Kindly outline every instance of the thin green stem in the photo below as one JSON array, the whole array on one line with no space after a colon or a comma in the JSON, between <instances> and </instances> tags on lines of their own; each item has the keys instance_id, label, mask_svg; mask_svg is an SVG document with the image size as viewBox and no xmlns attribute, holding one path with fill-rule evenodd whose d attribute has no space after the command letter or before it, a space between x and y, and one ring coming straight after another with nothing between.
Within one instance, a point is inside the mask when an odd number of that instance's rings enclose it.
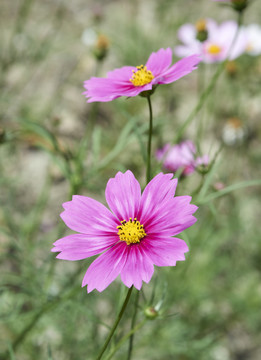
<instances>
[{"instance_id":1,"label":"thin green stem","mask_svg":"<svg viewBox=\"0 0 261 360\"><path fill-rule=\"evenodd\" d=\"M134 311L131 324L131 330L133 330L135 326L137 315L138 305L139 299L139 295L140 293L137 289L134 305ZM131 358L133 345L134 337L134 332L130 337L129 342L128 355L127 360L130 360Z\"/></svg>"},{"instance_id":2,"label":"thin green stem","mask_svg":"<svg viewBox=\"0 0 261 360\"><path fill-rule=\"evenodd\" d=\"M152 139L153 123L153 119L152 106L150 96L147 97L149 108L149 130L148 139L147 154L147 158L146 177L146 183L148 183L151 179L151 145Z\"/></svg>"},{"instance_id":3,"label":"thin green stem","mask_svg":"<svg viewBox=\"0 0 261 360\"><path fill-rule=\"evenodd\" d=\"M110 333L109 333L105 342L99 354L96 359L96 360L100 360L102 357L104 353L107 348L110 341L121 319L129 301L133 288L133 286L132 285L128 291L127 295L120 311L111 329Z\"/></svg>"},{"instance_id":4,"label":"thin green stem","mask_svg":"<svg viewBox=\"0 0 261 360\"><path fill-rule=\"evenodd\" d=\"M150 96L147 96L148 103L149 107L149 126L148 141L147 148L146 179L146 184L148 184L151 179L151 146L152 142L153 122L153 116L151 100ZM137 291L135 299L134 307L134 311L131 324L131 332L135 327L138 307L139 297L139 291ZM134 338L134 331L130 336L130 337L127 360L130 360L132 355L133 344Z\"/></svg>"},{"instance_id":5,"label":"thin green stem","mask_svg":"<svg viewBox=\"0 0 261 360\"><path fill-rule=\"evenodd\" d=\"M123 337L122 338L112 350L111 352L106 359L107 360L113 359L112 358L113 356L124 343L127 339L133 335L146 323L147 319L146 317L145 319L138 324L132 329Z\"/></svg>"},{"instance_id":6,"label":"thin green stem","mask_svg":"<svg viewBox=\"0 0 261 360\"><path fill-rule=\"evenodd\" d=\"M203 136L203 132L204 112L204 108L203 108L200 115L198 120L197 137L197 149L199 154L201 154L201 145L200 147L202 136ZM204 92L205 82L205 76L206 68L204 63L202 63L199 65L198 72L198 89L199 95L199 97L203 90Z\"/></svg>"}]
</instances>

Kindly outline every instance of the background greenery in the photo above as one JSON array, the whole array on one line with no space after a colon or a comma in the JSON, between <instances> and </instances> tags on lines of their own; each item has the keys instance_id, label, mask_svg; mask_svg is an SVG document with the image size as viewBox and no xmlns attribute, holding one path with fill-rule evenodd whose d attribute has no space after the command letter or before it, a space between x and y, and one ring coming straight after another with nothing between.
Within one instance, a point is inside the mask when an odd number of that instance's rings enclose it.
<instances>
[{"instance_id":1,"label":"background greenery","mask_svg":"<svg viewBox=\"0 0 261 360\"><path fill-rule=\"evenodd\" d=\"M118 279L101 294L95 291L87 295L86 288L81 288L82 277L91 260L72 262L57 260L50 250L55 240L70 232L59 218L63 203L76 193L87 195L104 202L104 190L108 179L118 171L132 170L141 183L145 184L145 151L148 126L148 109L143 98L121 98L109 103L87 104L82 94L82 82L95 74L103 75L115 67L144 64L152 51L177 44L177 28L185 22L195 23L199 18L212 17L219 21L236 18L233 11L208 0L115 1L65 0L2 0L0 7L1 76L0 81L0 182L1 186L0 235L0 347L1 359L62 359L94 359L127 291ZM149 285L144 284L138 315L138 324L144 317L144 309L149 306L160 307L159 316L152 321L148 320L135 336L133 359L232 360L257 360L261 358L260 306L261 300L260 186L256 186L261 173L260 116L261 57L242 56L236 62L237 72L233 77L225 70L202 109L185 128L181 127L197 103L199 95L216 69L216 65L205 67L201 64L196 72L173 84L159 87L152 99L155 117L153 151L168 142L187 137L197 143L198 154L209 154L212 164L206 175L196 173L179 181L178 195L193 195L193 202L199 205L196 224L180 236L188 242L190 249L185 262L179 262L175 268L155 268L155 274ZM92 48L81 41L83 31L90 28L103 34L110 40L108 56L97 64ZM222 130L230 117L239 117L246 134L244 142L228 147L222 141ZM254 0L244 17L245 24L261 21L261 4ZM132 301L114 339L114 344L129 330L133 307ZM126 356L127 342L112 358L123 360ZM153 159L153 173L160 171L160 165Z\"/></svg>"}]
</instances>

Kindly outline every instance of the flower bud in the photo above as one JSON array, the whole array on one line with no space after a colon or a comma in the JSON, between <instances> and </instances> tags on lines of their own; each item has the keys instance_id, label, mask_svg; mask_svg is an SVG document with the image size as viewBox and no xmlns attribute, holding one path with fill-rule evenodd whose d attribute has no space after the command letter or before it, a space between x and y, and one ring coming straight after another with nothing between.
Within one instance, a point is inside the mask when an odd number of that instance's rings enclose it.
<instances>
[{"instance_id":1,"label":"flower bud","mask_svg":"<svg viewBox=\"0 0 261 360\"><path fill-rule=\"evenodd\" d=\"M225 68L228 75L232 78L236 77L236 76L238 72L238 67L236 62L234 61L229 61L225 64Z\"/></svg>"},{"instance_id":2,"label":"flower bud","mask_svg":"<svg viewBox=\"0 0 261 360\"><path fill-rule=\"evenodd\" d=\"M146 316L148 319L153 320L157 317L158 317L159 314L154 307L150 306L151 307L147 307L144 311L145 316Z\"/></svg>"},{"instance_id":3,"label":"flower bud","mask_svg":"<svg viewBox=\"0 0 261 360\"><path fill-rule=\"evenodd\" d=\"M234 9L240 12L244 10L247 7L249 0L231 0L232 6L233 4Z\"/></svg>"},{"instance_id":4,"label":"flower bud","mask_svg":"<svg viewBox=\"0 0 261 360\"><path fill-rule=\"evenodd\" d=\"M197 32L196 38L201 42L203 42L207 40L208 36L208 32L206 24L206 20L202 19L201 19L197 21L195 25Z\"/></svg>"},{"instance_id":5,"label":"flower bud","mask_svg":"<svg viewBox=\"0 0 261 360\"><path fill-rule=\"evenodd\" d=\"M106 56L110 45L110 41L109 40L105 35L101 34L100 34L97 39L93 52L95 56L99 61L103 60Z\"/></svg>"}]
</instances>

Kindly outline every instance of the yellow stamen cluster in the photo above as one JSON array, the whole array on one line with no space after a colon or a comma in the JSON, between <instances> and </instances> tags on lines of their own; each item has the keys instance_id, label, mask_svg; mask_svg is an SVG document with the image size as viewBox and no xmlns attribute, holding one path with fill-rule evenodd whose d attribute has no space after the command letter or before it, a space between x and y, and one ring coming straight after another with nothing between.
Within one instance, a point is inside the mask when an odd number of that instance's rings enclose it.
<instances>
[{"instance_id":1,"label":"yellow stamen cluster","mask_svg":"<svg viewBox=\"0 0 261 360\"><path fill-rule=\"evenodd\" d=\"M122 225L117 227L117 229L119 229L118 233L120 240L121 241L125 241L128 245L140 242L140 240L146 236L146 234L143 225L142 226L138 220L135 217L133 221L131 217L127 223L125 220L121 221Z\"/></svg>"},{"instance_id":2,"label":"yellow stamen cluster","mask_svg":"<svg viewBox=\"0 0 261 360\"><path fill-rule=\"evenodd\" d=\"M134 86L142 86L147 84L151 82L154 78L154 76L151 71L147 70L147 67L143 65L141 65L136 67L138 71L132 70L133 74L131 79L130 80Z\"/></svg>"},{"instance_id":3,"label":"yellow stamen cluster","mask_svg":"<svg viewBox=\"0 0 261 360\"><path fill-rule=\"evenodd\" d=\"M214 44L210 44L212 45L209 45L207 49L209 54L213 55L217 55L220 54L220 53L222 49L219 45Z\"/></svg>"}]
</instances>

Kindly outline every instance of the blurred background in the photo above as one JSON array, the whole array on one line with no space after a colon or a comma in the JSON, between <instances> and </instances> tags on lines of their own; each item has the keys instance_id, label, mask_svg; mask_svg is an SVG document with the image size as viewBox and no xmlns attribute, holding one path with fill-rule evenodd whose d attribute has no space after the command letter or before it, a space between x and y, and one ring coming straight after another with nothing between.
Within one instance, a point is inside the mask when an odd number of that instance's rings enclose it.
<instances>
[{"instance_id":1,"label":"blurred background","mask_svg":"<svg viewBox=\"0 0 261 360\"><path fill-rule=\"evenodd\" d=\"M177 32L181 25L188 22L195 24L199 19L213 18L218 22L237 19L232 9L208 0L115 1L67 0L2 0L0 6L0 88L0 202L0 349L1 359L75 360L95 358L118 311L126 290L118 279L101 294L95 291L89 294L81 286L82 278L91 260L72 262L57 260L50 250L54 241L71 233L60 219L61 205L75 194L90 196L104 203L104 190L108 180L118 171L132 170L141 184L145 184L145 166L148 113L146 101L142 98L120 98L112 102L87 104L83 94L83 81L93 76L105 76L107 71L123 66L144 64L152 51L168 47L174 48L179 43ZM193 195L193 202L199 206L196 224L181 235L191 248L184 261L171 268L156 268L151 282L143 287L138 316L142 321L146 307L156 307L159 315L152 321L147 321L135 337L133 359L230 360L257 360L261 358L261 276L260 186L254 186L253 180L261 179L261 125L261 57L244 54L224 70L203 107L184 129L183 124L198 102L199 97L217 69L218 64L200 65L199 69L175 83L159 87L152 97L154 116L153 154L166 144L188 139L195 141L198 155L207 154L211 165L186 177L179 172L178 195ZM254 0L244 14L244 24L261 23L261 3ZM129 330L133 307L131 302L116 336L115 341ZM125 359L126 344L114 355L113 359ZM161 172L161 164L153 157L153 173Z\"/></svg>"}]
</instances>

